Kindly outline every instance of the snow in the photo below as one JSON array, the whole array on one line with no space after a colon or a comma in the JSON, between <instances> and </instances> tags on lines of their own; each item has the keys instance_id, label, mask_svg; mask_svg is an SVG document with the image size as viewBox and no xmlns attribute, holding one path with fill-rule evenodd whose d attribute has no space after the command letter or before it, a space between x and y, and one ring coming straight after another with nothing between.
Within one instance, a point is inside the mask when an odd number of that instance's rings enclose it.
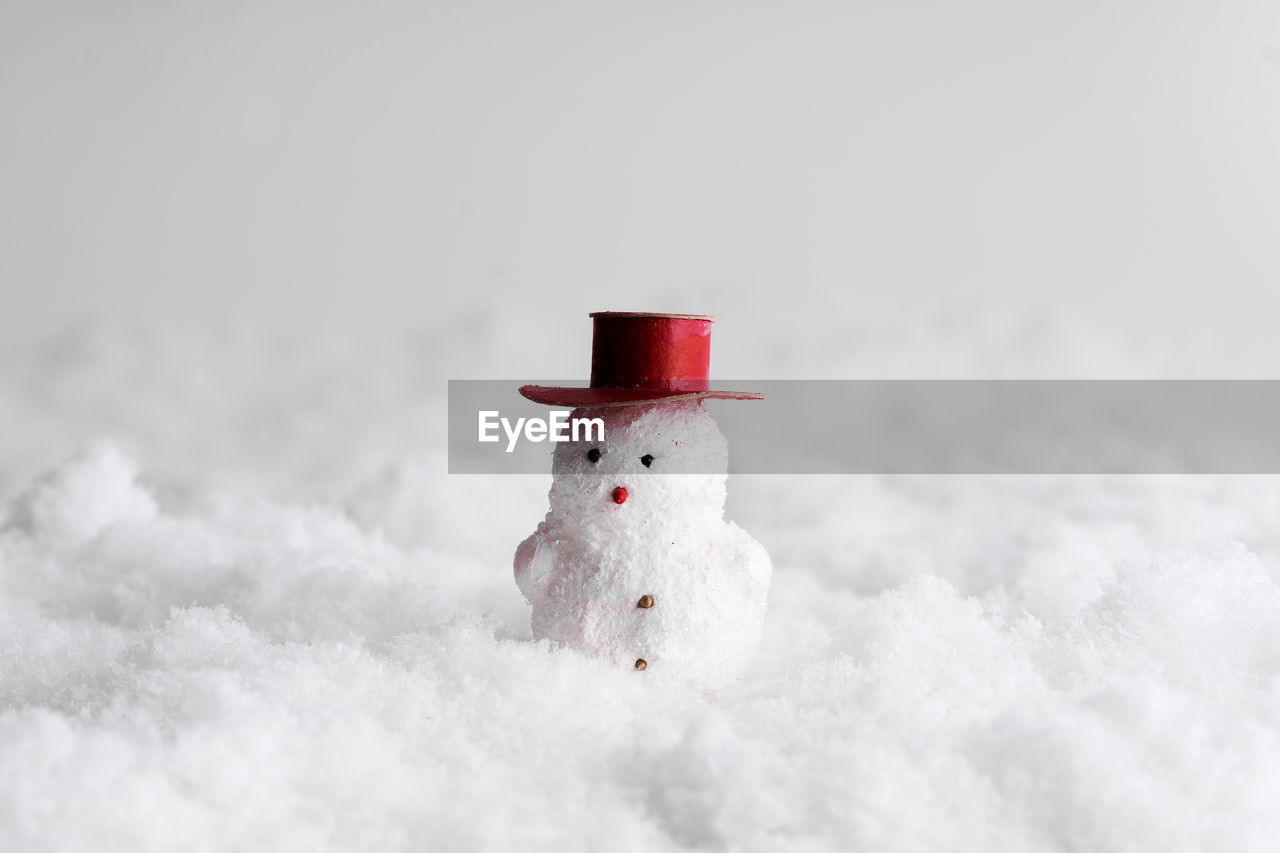
<instances>
[{"instance_id":1,"label":"snow","mask_svg":"<svg viewBox=\"0 0 1280 853\"><path fill-rule=\"evenodd\" d=\"M76 544L92 539L112 524L133 520L148 520L155 517L157 509L153 496L135 486L136 464L110 442L100 441L89 447L73 462L54 469L34 483L13 505L10 522L14 528L48 540Z\"/></svg>"},{"instance_id":2,"label":"snow","mask_svg":"<svg viewBox=\"0 0 1280 853\"><path fill-rule=\"evenodd\" d=\"M772 567L762 546L724 515L729 460L727 443L714 418L700 401L574 409L568 421L598 418L602 434L558 444L553 455L549 510L535 532L518 546L514 563L516 581L532 609L532 635L619 665L644 670L646 678L677 677L711 690L731 684L751 664L760 642Z\"/></svg>"},{"instance_id":3,"label":"snow","mask_svg":"<svg viewBox=\"0 0 1280 853\"><path fill-rule=\"evenodd\" d=\"M215 365L205 355L223 338L197 329L148 336L102 324L93 351L132 368L111 373L98 355L47 364L38 345L4 368L16 440L6 448L7 499L0 548L0 848L9 849L633 849L1206 849L1268 850L1280 824L1280 536L1274 531L1280 483L1269 477L729 477L727 514L767 547L775 565L763 643L737 684L711 694L677 679L653 679L532 638L529 609L511 578L511 554L545 506L549 477L448 477L439 454L442 388L422 392L412 365L417 337L391 337L349 361L344 335L306 330L311 347L274 334L243 340ZM71 386L131 404L97 420L56 395ZM266 398L292 417L275 426L296 440L279 443L250 424ZM68 434L109 424L115 436L68 446ZM190 374L211 390L183 402ZM45 472L13 453L35 447ZM240 365L272 364L260 380Z\"/></svg>"}]
</instances>

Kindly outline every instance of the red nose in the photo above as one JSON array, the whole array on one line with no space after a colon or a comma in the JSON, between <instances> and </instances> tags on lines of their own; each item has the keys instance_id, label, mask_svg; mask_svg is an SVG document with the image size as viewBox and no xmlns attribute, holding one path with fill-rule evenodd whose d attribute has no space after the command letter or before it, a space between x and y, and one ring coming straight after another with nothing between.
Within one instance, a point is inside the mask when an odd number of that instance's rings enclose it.
<instances>
[{"instance_id":1,"label":"red nose","mask_svg":"<svg viewBox=\"0 0 1280 853\"><path fill-rule=\"evenodd\" d=\"M614 489L611 495L614 502L618 504L624 503L628 497L628 493L626 488L619 486Z\"/></svg>"}]
</instances>

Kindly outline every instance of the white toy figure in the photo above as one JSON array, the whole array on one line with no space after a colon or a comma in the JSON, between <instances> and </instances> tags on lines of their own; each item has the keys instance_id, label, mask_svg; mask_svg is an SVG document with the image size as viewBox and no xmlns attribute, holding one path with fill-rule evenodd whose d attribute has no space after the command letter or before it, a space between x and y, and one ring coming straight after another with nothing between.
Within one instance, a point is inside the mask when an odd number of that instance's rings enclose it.
<instances>
[{"instance_id":1,"label":"white toy figure","mask_svg":"<svg viewBox=\"0 0 1280 853\"><path fill-rule=\"evenodd\" d=\"M706 398L757 399L759 394L708 390L710 316L603 312L590 315L595 320L591 388L521 387L521 394L540 403L576 406L569 420L601 418L604 432L556 445L549 512L535 532L519 546L515 558L515 580L532 607L532 634L630 668L668 671L711 689L731 683L748 665L760 642L772 567L764 548L736 525L723 519L728 461L727 443L701 401Z\"/></svg>"}]
</instances>

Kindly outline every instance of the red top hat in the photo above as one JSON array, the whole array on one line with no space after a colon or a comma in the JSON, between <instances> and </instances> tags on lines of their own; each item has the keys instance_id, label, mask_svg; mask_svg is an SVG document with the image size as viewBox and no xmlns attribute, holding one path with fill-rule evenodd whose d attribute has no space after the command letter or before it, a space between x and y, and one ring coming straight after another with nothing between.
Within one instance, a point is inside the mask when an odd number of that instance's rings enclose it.
<instances>
[{"instance_id":1,"label":"red top hat","mask_svg":"<svg viewBox=\"0 0 1280 853\"><path fill-rule=\"evenodd\" d=\"M713 317L706 315L629 312L596 312L590 314L594 324L590 388L580 388L525 385L518 390L526 398L542 404L573 407L619 405L687 399L763 399L762 393L714 390L709 387L710 334Z\"/></svg>"}]
</instances>

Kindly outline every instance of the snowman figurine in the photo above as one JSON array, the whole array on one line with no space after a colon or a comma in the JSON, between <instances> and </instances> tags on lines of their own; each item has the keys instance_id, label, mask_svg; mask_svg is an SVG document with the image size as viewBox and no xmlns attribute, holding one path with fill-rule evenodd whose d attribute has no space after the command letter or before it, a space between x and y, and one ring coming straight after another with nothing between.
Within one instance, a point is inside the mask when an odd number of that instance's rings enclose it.
<instances>
[{"instance_id":1,"label":"snowman figurine","mask_svg":"<svg viewBox=\"0 0 1280 853\"><path fill-rule=\"evenodd\" d=\"M727 442L703 404L704 399L760 399L762 394L708 389L711 317L701 315L600 312L591 314L594 326L590 388L522 386L519 393L536 403L573 408L569 423L598 419L604 427L579 431L575 440L558 443L554 452L548 513L535 532L518 547L514 562L516 583L532 607L532 634L629 669L670 673L712 690L732 683L749 664L760 643L772 568L765 549L737 525L724 519L728 457Z\"/></svg>"}]
</instances>

